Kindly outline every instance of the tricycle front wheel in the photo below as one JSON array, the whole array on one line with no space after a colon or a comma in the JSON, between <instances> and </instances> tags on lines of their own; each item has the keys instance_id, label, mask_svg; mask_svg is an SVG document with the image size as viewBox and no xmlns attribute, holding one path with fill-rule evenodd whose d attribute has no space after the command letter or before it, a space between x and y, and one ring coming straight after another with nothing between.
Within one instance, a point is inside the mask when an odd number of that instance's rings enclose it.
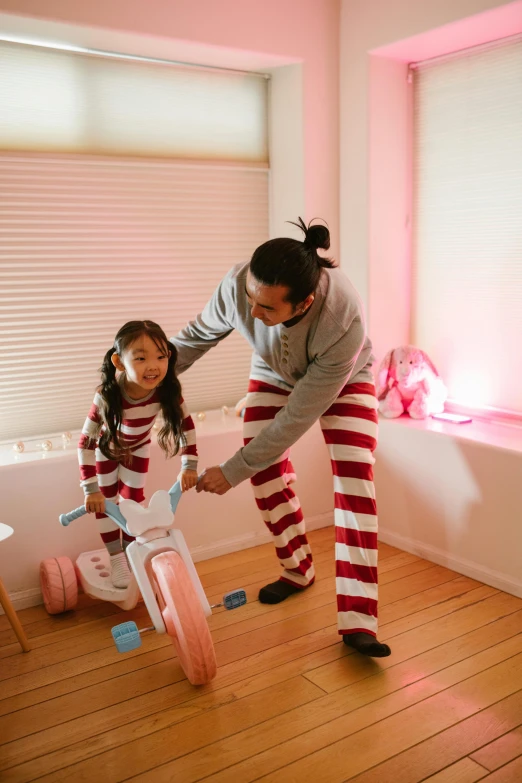
<instances>
[{"instance_id":1,"label":"tricycle front wheel","mask_svg":"<svg viewBox=\"0 0 522 783\"><path fill-rule=\"evenodd\" d=\"M155 556L152 561L152 566L163 604L162 613L167 632L172 639L182 667L189 681L194 685L206 684L215 677L217 669L214 647L202 605L183 561L178 553L170 551Z\"/></svg>"}]
</instances>

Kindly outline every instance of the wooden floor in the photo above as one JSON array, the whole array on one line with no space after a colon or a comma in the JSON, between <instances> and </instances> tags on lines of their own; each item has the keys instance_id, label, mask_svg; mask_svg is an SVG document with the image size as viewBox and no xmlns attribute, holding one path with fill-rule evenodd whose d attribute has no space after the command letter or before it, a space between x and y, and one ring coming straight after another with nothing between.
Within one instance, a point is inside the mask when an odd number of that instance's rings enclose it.
<instances>
[{"instance_id":1,"label":"wooden floor","mask_svg":"<svg viewBox=\"0 0 522 783\"><path fill-rule=\"evenodd\" d=\"M22 655L4 616L0 618L0 780L4 783L39 780L102 783L125 780L182 783L205 780L215 783L307 783L415 783L428 780L432 783L522 783L522 600L383 544L380 548L380 639L391 644L392 656L379 662L366 659L340 644L335 625L332 528L310 534L319 578L311 589L275 607L263 606L256 601L258 588L278 574L271 544L197 564L211 604L229 589L245 586L250 603L232 613L218 608L210 621L218 659L218 675L211 685L194 689L184 678L168 638L148 633L140 649L121 657L113 647L109 628L127 618L146 623L144 607L122 615L114 606L83 599L75 612L50 619L41 606L19 612L34 649Z\"/></svg>"}]
</instances>

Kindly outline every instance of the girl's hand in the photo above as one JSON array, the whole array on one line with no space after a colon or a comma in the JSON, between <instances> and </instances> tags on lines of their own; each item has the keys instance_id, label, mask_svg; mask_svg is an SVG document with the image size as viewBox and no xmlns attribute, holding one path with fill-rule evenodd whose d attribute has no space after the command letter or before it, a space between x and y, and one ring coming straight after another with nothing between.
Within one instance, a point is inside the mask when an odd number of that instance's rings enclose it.
<instances>
[{"instance_id":1,"label":"girl's hand","mask_svg":"<svg viewBox=\"0 0 522 783\"><path fill-rule=\"evenodd\" d=\"M101 513L105 513L105 498L101 492L97 492L85 496L85 506L88 513L94 513L96 512Z\"/></svg>"},{"instance_id":2,"label":"girl's hand","mask_svg":"<svg viewBox=\"0 0 522 783\"><path fill-rule=\"evenodd\" d=\"M181 485L182 493L194 487L198 482L198 474L197 470L187 469L183 469L178 476L178 480Z\"/></svg>"}]
</instances>

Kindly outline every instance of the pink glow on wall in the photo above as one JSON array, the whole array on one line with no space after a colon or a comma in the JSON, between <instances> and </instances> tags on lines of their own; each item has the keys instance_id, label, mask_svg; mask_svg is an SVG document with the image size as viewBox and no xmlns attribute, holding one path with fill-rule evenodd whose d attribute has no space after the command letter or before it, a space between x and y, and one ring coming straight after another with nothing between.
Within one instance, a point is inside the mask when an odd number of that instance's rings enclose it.
<instances>
[{"instance_id":1,"label":"pink glow on wall","mask_svg":"<svg viewBox=\"0 0 522 783\"><path fill-rule=\"evenodd\" d=\"M478 369L471 371L458 366L449 368L449 373L451 377L451 396L454 401L463 406L480 409L486 408L490 399L490 377L486 367L481 371Z\"/></svg>"},{"instance_id":2,"label":"pink glow on wall","mask_svg":"<svg viewBox=\"0 0 522 783\"><path fill-rule=\"evenodd\" d=\"M381 359L391 347L409 343L411 298L411 220L409 212L404 207L412 202L410 94L406 84L407 72L404 63L372 57L370 61L369 110L370 115L369 130L369 256L370 262L368 271L370 332L376 356Z\"/></svg>"},{"instance_id":3,"label":"pink glow on wall","mask_svg":"<svg viewBox=\"0 0 522 783\"><path fill-rule=\"evenodd\" d=\"M413 140L412 129L412 90L408 80L408 63L439 56L522 32L522 0L511 3L369 50L368 132L368 219L368 304L369 326L378 363L390 348L411 342L410 320L412 265L411 231L413 190L412 173ZM480 407L488 404L489 381L486 372L483 377L471 378L455 366L449 351L446 369L450 378L450 396L463 404Z\"/></svg>"},{"instance_id":4,"label":"pink glow on wall","mask_svg":"<svg viewBox=\"0 0 522 783\"><path fill-rule=\"evenodd\" d=\"M522 1L518 0L504 6L484 12L426 32L422 34L381 47L370 52L373 55L407 63L428 59L514 35L522 32Z\"/></svg>"}]
</instances>

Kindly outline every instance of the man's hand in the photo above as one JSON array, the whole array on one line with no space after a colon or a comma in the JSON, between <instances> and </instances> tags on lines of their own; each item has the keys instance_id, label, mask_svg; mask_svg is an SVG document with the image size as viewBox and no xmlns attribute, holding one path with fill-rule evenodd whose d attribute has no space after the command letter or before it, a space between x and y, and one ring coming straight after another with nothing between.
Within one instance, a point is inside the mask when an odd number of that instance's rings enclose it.
<instances>
[{"instance_id":1,"label":"man's hand","mask_svg":"<svg viewBox=\"0 0 522 783\"><path fill-rule=\"evenodd\" d=\"M105 498L101 492L97 492L85 496L85 501L86 511L89 513L105 513Z\"/></svg>"},{"instance_id":2,"label":"man's hand","mask_svg":"<svg viewBox=\"0 0 522 783\"><path fill-rule=\"evenodd\" d=\"M197 493L203 491L221 495L225 494L231 487L219 466L213 466L203 471L197 485Z\"/></svg>"}]
</instances>

